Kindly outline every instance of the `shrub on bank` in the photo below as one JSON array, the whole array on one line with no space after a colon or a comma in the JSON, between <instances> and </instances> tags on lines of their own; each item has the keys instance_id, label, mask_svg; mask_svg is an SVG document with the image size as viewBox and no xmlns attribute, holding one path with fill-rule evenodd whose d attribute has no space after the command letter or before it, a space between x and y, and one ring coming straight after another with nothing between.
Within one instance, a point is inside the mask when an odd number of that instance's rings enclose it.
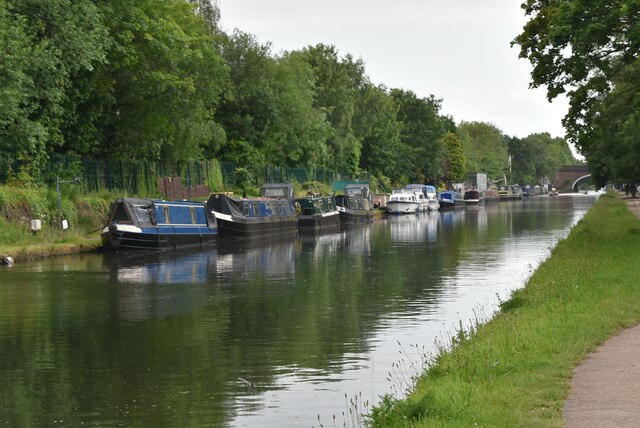
<instances>
[{"instance_id":1,"label":"shrub on bank","mask_svg":"<svg viewBox=\"0 0 640 428\"><path fill-rule=\"evenodd\" d=\"M90 232L94 231L105 223L108 212L110 201L115 200L117 196L108 193L83 195L81 186L65 186L60 193L60 209L58 209L58 196L55 189L32 187L26 187L0 186L0 252L5 251L9 247L35 245L50 243L81 241L86 240ZM42 229L36 233L31 232L31 220L41 220ZM60 228L62 218L68 221L69 229L64 231Z\"/></svg>"}]
</instances>

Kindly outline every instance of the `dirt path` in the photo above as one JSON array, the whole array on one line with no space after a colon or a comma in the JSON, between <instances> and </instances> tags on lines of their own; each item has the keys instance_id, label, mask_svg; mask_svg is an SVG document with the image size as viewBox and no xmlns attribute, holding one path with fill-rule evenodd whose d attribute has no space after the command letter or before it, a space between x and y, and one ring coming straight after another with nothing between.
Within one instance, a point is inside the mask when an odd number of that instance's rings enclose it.
<instances>
[{"instance_id":1,"label":"dirt path","mask_svg":"<svg viewBox=\"0 0 640 428\"><path fill-rule=\"evenodd\" d=\"M640 325L621 331L601 345L576 368L569 395L564 405L563 415L568 428L612 427L640 427ZM640 218L640 201L636 199L627 201L630 210Z\"/></svg>"}]
</instances>

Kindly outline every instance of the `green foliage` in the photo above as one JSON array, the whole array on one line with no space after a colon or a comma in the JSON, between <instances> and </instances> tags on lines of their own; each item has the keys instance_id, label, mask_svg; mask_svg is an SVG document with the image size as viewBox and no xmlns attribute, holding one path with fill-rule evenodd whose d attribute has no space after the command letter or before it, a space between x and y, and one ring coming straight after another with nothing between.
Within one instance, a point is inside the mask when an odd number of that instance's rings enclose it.
<instances>
[{"instance_id":1,"label":"green foliage","mask_svg":"<svg viewBox=\"0 0 640 428\"><path fill-rule=\"evenodd\" d=\"M467 174L467 160L462 146L462 142L458 136L449 130L442 139L441 141L444 147L444 155L442 171L444 180L448 182L459 182L464 180Z\"/></svg>"},{"instance_id":2,"label":"green foliage","mask_svg":"<svg viewBox=\"0 0 640 428\"><path fill-rule=\"evenodd\" d=\"M88 0L0 2L0 152L9 154L0 163L0 176L30 187L53 182L56 174L69 178L79 174L86 165L66 163L63 171L44 167L62 157L85 156L126 161L117 177L123 190L152 194L156 185L147 178L158 174L137 161L171 163L215 158L252 169L269 165L333 170L356 178L363 170L396 184L411 182L435 182L442 177L447 154L441 140L447 131L456 131L454 119L440 115L441 101L432 96L421 98L411 91L373 85L365 72L364 62L339 53L334 46L321 44L274 55L269 43L260 43L255 36L238 30L226 35L219 27L220 9L214 0L144 0L133 3L123 0L101 3ZM460 134L469 170L485 171L491 175L502 174L506 165L503 135L496 127L468 124ZM620 136L631 149L635 129L632 103L619 102L614 110L627 121L598 135L603 147L592 151L614 153L605 143ZM616 78L631 89L636 75L632 67ZM635 164L632 156L618 172L629 175ZM213 188L222 189L220 175L209 179Z\"/></svg>"},{"instance_id":3,"label":"green foliage","mask_svg":"<svg viewBox=\"0 0 640 428\"><path fill-rule=\"evenodd\" d=\"M398 106L382 87L377 87L366 83L360 92L356 112L353 119L354 131L362 142L362 155L360 161L360 168L376 175L393 176L397 181L402 176L397 174L400 161L396 148L401 144L400 137L401 123L397 120Z\"/></svg>"},{"instance_id":4,"label":"green foliage","mask_svg":"<svg viewBox=\"0 0 640 428\"><path fill-rule=\"evenodd\" d=\"M304 194L309 193L307 192L319 193L323 195L327 195L332 193L331 185L329 184L319 182L315 181L303 182L300 186L299 186Z\"/></svg>"},{"instance_id":5,"label":"green foliage","mask_svg":"<svg viewBox=\"0 0 640 428\"><path fill-rule=\"evenodd\" d=\"M94 231L104 224L110 204L118 195L107 193L99 195L93 194L85 195L80 186L76 185L61 185L60 213L58 210L58 202L56 189L34 188L19 188L8 186L0 186L0 250L12 246L37 245L47 243L74 241L84 241L88 233ZM31 219L42 219L42 230L34 235L31 231ZM69 229L65 231L60 230L60 219L68 219Z\"/></svg>"},{"instance_id":6,"label":"green foliage","mask_svg":"<svg viewBox=\"0 0 640 428\"><path fill-rule=\"evenodd\" d=\"M245 192L249 190L253 182L253 177L249 170L242 168L237 168L234 173L234 181L235 187Z\"/></svg>"},{"instance_id":7,"label":"green foliage","mask_svg":"<svg viewBox=\"0 0 640 428\"><path fill-rule=\"evenodd\" d=\"M483 172L491 179L497 179L502 178L503 174L508 172L508 156L507 137L494 125L481 122L462 122L458 129L458 134L463 143L464 152L468 162L467 167L468 171Z\"/></svg>"},{"instance_id":8,"label":"green foliage","mask_svg":"<svg viewBox=\"0 0 640 428\"><path fill-rule=\"evenodd\" d=\"M222 174L222 170L220 164L217 160L214 159L207 161L208 169L209 169L208 182L207 184L212 191L216 192L224 190L224 186Z\"/></svg>"},{"instance_id":9,"label":"green foliage","mask_svg":"<svg viewBox=\"0 0 640 428\"><path fill-rule=\"evenodd\" d=\"M340 58L335 47L319 44L315 46L310 46L295 54L311 66L314 75L315 87L314 108L326 114L327 120L331 127L331 131L326 142L328 149L329 157L325 166L337 171L355 175L358 171L362 147L362 143L355 134L353 127L353 123L359 91L368 79L364 73L364 64L350 55Z\"/></svg>"},{"instance_id":10,"label":"green foliage","mask_svg":"<svg viewBox=\"0 0 640 428\"><path fill-rule=\"evenodd\" d=\"M441 174L444 152L441 139L447 130L448 121L439 114L442 100L437 99L432 95L427 98L419 98L411 91L392 89L390 94L399 108L397 117L402 126L400 133L401 144L397 152L400 159L398 167L402 174L408 181L425 182L435 182Z\"/></svg>"},{"instance_id":11,"label":"green foliage","mask_svg":"<svg viewBox=\"0 0 640 428\"><path fill-rule=\"evenodd\" d=\"M534 184L543 183L545 178L552 180L559 167L563 165L575 165L578 161L574 158L566 141L561 138L553 138L547 133L541 133L539 134L532 134L523 139L515 138L510 138L508 142L509 153L512 158L510 181L525 184Z\"/></svg>"},{"instance_id":12,"label":"green foliage","mask_svg":"<svg viewBox=\"0 0 640 428\"><path fill-rule=\"evenodd\" d=\"M266 164L311 167L324 166L328 157L326 141L331 131L324 114L313 106L314 92L314 76L311 67L298 55L286 54L278 58L271 55L269 44L262 45L253 36L236 30L233 34L225 38L223 52L225 60L229 67L232 83L216 113L216 119L224 126L228 142L220 148L221 158L248 166L257 166Z\"/></svg>"},{"instance_id":13,"label":"green foliage","mask_svg":"<svg viewBox=\"0 0 640 428\"><path fill-rule=\"evenodd\" d=\"M602 185L608 180L635 180L640 178L640 145L635 137L637 119L639 110L637 80L639 67L640 39L637 28L640 11L638 4L624 0L606 1L601 0L588 2L573 0L560 3L548 0L528 0L522 6L529 20L513 43L520 45L520 57L529 59L533 67L530 84L534 87L546 87L549 100L566 93L570 106L563 122L569 138L586 157L596 183Z\"/></svg>"},{"instance_id":14,"label":"green foliage","mask_svg":"<svg viewBox=\"0 0 640 428\"><path fill-rule=\"evenodd\" d=\"M81 95L76 84L79 77L91 72L98 66L105 63L109 40L101 11L95 3L89 0L70 1L66 0L45 1L0 2L0 88L0 150L11 149L22 154L24 162L31 167L26 174L36 182L40 178L37 174L46 161L48 153L64 145L64 131Z\"/></svg>"}]
</instances>

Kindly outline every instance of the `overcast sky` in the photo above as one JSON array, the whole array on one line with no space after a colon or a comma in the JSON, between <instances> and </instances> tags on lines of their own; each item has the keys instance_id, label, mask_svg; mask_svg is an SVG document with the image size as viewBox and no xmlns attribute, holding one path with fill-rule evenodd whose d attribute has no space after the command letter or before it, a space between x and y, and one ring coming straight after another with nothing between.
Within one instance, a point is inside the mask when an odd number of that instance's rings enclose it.
<instances>
[{"instance_id":1,"label":"overcast sky","mask_svg":"<svg viewBox=\"0 0 640 428\"><path fill-rule=\"evenodd\" d=\"M567 109L566 100L546 101L544 89L528 89L531 67L527 60L518 59L518 47L511 48L510 43L526 22L518 0L328 0L320 1L292 0L219 0L222 28L229 33L235 28L256 36L260 43L271 43L274 54L321 43L335 46L340 56L349 54L364 61L366 73L374 83L413 91L420 97L435 96L443 100L442 113L452 116L455 121L480 121L492 123L508 135L522 137L537 132L548 132L553 136L564 136L561 120Z\"/></svg>"}]
</instances>

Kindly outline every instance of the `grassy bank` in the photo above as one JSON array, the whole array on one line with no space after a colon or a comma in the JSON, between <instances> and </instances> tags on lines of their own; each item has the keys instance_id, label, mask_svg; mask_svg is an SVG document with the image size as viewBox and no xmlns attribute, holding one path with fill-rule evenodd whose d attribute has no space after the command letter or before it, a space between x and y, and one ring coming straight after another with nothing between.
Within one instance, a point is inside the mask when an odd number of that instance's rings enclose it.
<instances>
[{"instance_id":1,"label":"grassy bank","mask_svg":"<svg viewBox=\"0 0 640 428\"><path fill-rule=\"evenodd\" d=\"M58 195L54 189L5 186L0 186L0 255L10 255L20 261L57 254L63 254L95 249L99 244L99 236L97 231L105 222L110 202L118 196L107 193L99 194L84 194L80 186L67 186L61 189L60 200L60 209L58 209ZM31 229L31 219L41 220L42 229L34 234ZM66 219L69 227L64 231L61 226L61 219Z\"/></svg>"},{"instance_id":2,"label":"grassy bank","mask_svg":"<svg viewBox=\"0 0 640 428\"><path fill-rule=\"evenodd\" d=\"M388 398L373 413L373 426L413 426L458 427L481 426L501 427L524 426L563 426L562 409L574 368L598 345L621 329L640 322L640 265L637 259L637 250L640 246L640 223L618 196L608 194L603 196L571 232L567 239L559 243L550 256L533 275L526 287L514 293L511 299L501 304L501 312L490 322L457 335L451 350L440 353L435 362L419 380L414 391L404 400L398 401Z\"/></svg>"}]
</instances>

